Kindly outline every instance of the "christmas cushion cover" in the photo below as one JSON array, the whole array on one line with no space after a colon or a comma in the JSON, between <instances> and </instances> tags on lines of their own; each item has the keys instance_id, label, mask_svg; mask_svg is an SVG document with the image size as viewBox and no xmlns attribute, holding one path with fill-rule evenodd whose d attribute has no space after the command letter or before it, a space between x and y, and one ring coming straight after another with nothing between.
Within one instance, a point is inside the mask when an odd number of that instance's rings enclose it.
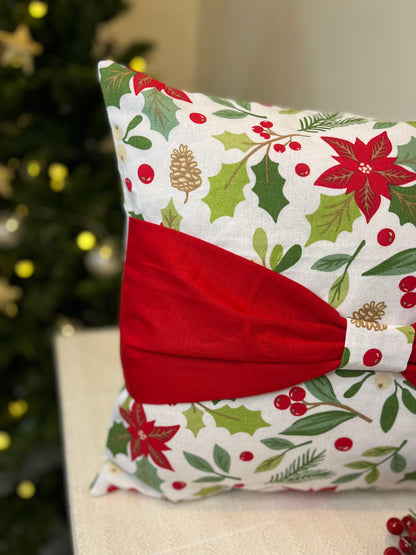
<instances>
[{"instance_id":1,"label":"christmas cushion cover","mask_svg":"<svg viewBox=\"0 0 416 555\"><path fill-rule=\"evenodd\" d=\"M282 490L337 491L348 489L416 489L416 350L415 346L416 296L416 131L414 122L382 122L349 114L291 110L182 91L108 60L99 64L99 76L115 145L127 213L127 242L120 311L120 353L126 383L113 406L103 466L90 487L94 496L121 488L173 501L197 499L236 488L269 492Z\"/></svg>"}]
</instances>

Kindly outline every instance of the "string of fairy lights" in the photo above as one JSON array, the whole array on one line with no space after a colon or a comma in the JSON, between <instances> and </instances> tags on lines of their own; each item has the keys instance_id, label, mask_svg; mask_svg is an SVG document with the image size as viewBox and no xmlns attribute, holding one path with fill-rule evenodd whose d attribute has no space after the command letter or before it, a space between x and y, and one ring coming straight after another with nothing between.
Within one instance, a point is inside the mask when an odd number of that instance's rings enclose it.
<instances>
[{"instance_id":1,"label":"string of fairy lights","mask_svg":"<svg viewBox=\"0 0 416 555\"><path fill-rule=\"evenodd\" d=\"M73 215L68 215L68 219L78 226L79 231L74 238L76 245L84 254L84 264L88 272L95 277L113 277L121 271L122 260L117 240L106 233L97 222L87 221L88 225L81 225L87 220ZM27 179L46 177L50 189L58 195L71 186L71 177L69 169L64 163L56 161L45 167L41 161L35 159L23 161L13 156L4 163L0 163L0 197L13 201L14 188L13 183L17 176ZM11 67L28 77L35 72L34 58L43 52L43 46L32 38L29 27L26 23L22 23L12 32L0 30L0 65ZM20 285L12 285L7 278L0 276L0 313L9 318L16 318L19 313L19 303L24 296L24 282L36 274L36 260L25 258L15 262L12 272L20 280ZM25 203L15 205L13 210L0 210L0 248L8 250L18 246L22 240L23 232L27 218L36 216L30 213L30 209ZM26 400L21 398L8 401L7 407L9 418L15 421L21 420L30 410ZM57 329L63 336L70 337L80 327L80 323L60 314L56 320ZM47 17L49 10L48 2L33 0L28 3L27 10L29 16L35 20ZM17 484L15 494L22 499L31 499L36 493L36 485L30 480L24 479ZM12 446L13 439L7 431L0 429L0 452L8 450ZM132 69L142 72L146 71L146 60L139 55L130 60L129 65ZM30 116L23 113L16 123L20 128L28 125ZM44 213L36 217L48 217L46 209Z\"/></svg>"}]
</instances>

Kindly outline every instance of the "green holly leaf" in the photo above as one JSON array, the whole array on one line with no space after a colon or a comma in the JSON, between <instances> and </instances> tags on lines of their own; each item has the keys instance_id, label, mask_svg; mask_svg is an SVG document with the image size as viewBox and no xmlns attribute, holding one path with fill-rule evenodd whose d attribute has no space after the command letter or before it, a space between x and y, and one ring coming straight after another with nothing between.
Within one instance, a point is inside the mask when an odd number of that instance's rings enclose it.
<instances>
[{"instance_id":1,"label":"green holly leaf","mask_svg":"<svg viewBox=\"0 0 416 555\"><path fill-rule=\"evenodd\" d=\"M213 454L214 461L217 466L224 472L228 473L230 468L231 458L228 452L217 444L215 444Z\"/></svg>"},{"instance_id":2,"label":"green holly leaf","mask_svg":"<svg viewBox=\"0 0 416 555\"><path fill-rule=\"evenodd\" d=\"M127 454L127 447L131 439L131 436L122 423L115 422L109 431L107 441L107 446L111 452L114 456L119 453Z\"/></svg>"},{"instance_id":3,"label":"green holly leaf","mask_svg":"<svg viewBox=\"0 0 416 555\"><path fill-rule=\"evenodd\" d=\"M198 470L205 472L214 473L216 472L214 470L210 463L201 457L187 452L183 451L185 458L189 464Z\"/></svg>"},{"instance_id":4,"label":"green holly leaf","mask_svg":"<svg viewBox=\"0 0 416 555\"><path fill-rule=\"evenodd\" d=\"M134 211L130 211L128 212L131 217L138 219L143 221L144 219L142 214L135 213Z\"/></svg>"},{"instance_id":5,"label":"green holly leaf","mask_svg":"<svg viewBox=\"0 0 416 555\"><path fill-rule=\"evenodd\" d=\"M396 254L362 274L364 276L388 276L405 274L415 272L416 270L416 248L409 248Z\"/></svg>"},{"instance_id":6,"label":"green holly leaf","mask_svg":"<svg viewBox=\"0 0 416 555\"><path fill-rule=\"evenodd\" d=\"M403 333L407 339L407 343L409 344L413 344L415 337L415 329L411 326L404 326L402 327L397 327L397 330Z\"/></svg>"},{"instance_id":7,"label":"green holly leaf","mask_svg":"<svg viewBox=\"0 0 416 555\"><path fill-rule=\"evenodd\" d=\"M160 486L163 482L159 477L156 469L148 460L145 456L142 456L137 462L135 474L139 480L156 490L162 493Z\"/></svg>"},{"instance_id":8,"label":"green holly leaf","mask_svg":"<svg viewBox=\"0 0 416 555\"><path fill-rule=\"evenodd\" d=\"M401 225L409 223L416 225L416 185L409 187L398 187L390 186L389 188L391 196L389 211L397 215Z\"/></svg>"},{"instance_id":9,"label":"green holly leaf","mask_svg":"<svg viewBox=\"0 0 416 555\"><path fill-rule=\"evenodd\" d=\"M123 95L130 92L130 81L133 75L132 71L121 66L113 62L112 64L99 70L100 74L100 78L104 101L107 107L114 106L120 109L120 100Z\"/></svg>"},{"instance_id":10,"label":"green holly leaf","mask_svg":"<svg viewBox=\"0 0 416 555\"><path fill-rule=\"evenodd\" d=\"M312 265L311 269L326 272L331 272L337 270L348 263L352 259L351 255L343 254L332 254L334 255L329 255L322 258L317 261Z\"/></svg>"},{"instance_id":11,"label":"green holly leaf","mask_svg":"<svg viewBox=\"0 0 416 555\"><path fill-rule=\"evenodd\" d=\"M279 164L273 161L266 155L258 164L251 167L256 177L256 182L252 190L258 196L259 202L259 206L269 213L275 223L281 211L289 202L283 194L283 187L285 183L285 179L279 174Z\"/></svg>"},{"instance_id":12,"label":"green holly leaf","mask_svg":"<svg viewBox=\"0 0 416 555\"><path fill-rule=\"evenodd\" d=\"M231 164L223 164L219 173L215 176L209 178L210 184L210 190L207 196L202 199L209 207L211 211L210 223L221 217L226 216L233 217L236 206L245 199L243 192L243 187L250 182L246 168L246 161L244 160Z\"/></svg>"},{"instance_id":13,"label":"green holly leaf","mask_svg":"<svg viewBox=\"0 0 416 555\"><path fill-rule=\"evenodd\" d=\"M416 139L413 135L410 140L407 144L398 146L397 149L398 155L397 153L396 163L399 164L405 165L409 167L416 172Z\"/></svg>"},{"instance_id":14,"label":"green holly leaf","mask_svg":"<svg viewBox=\"0 0 416 555\"><path fill-rule=\"evenodd\" d=\"M239 119L247 117L248 113L242 112L235 110L230 109L230 110L225 109L213 113L213 115L223 118L228 119Z\"/></svg>"},{"instance_id":15,"label":"green holly leaf","mask_svg":"<svg viewBox=\"0 0 416 555\"><path fill-rule=\"evenodd\" d=\"M380 422L382 430L386 433L392 428L397 417L399 409L399 403L396 392L387 398L383 406L380 418Z\"/></svg>"},{"instance_id":16,"label":"green holly leaf","mask_svg":"<svg viewBox=\"0 0 416 555\"><path fill-rule=\"evenodd\" d=\"M375 467L365 476L365 480L369 485L375 482L379 478L380 474L379 469Z\"/></svg>"},{"instance_id":17,"label":"green holly leaf","mask_svg":"<svg viewBox=\"0 0 416 555\"><path fill-rule=\"evenodd\" d=\"M273 268L273 271L277 273L281 273L285 271L297 263L300 259L302 255L302 249L300 245L296 244L289 248L287 252L284 255L279 262L276 267Z\"/></svg>"},{"instance_id":18,"label":"green holly leaf","mask_svg":"<svg viewBox=\"0 0 416 555\"><path fill-rule=\"evenodd\" d=\"M257 429L271 426L263 420L260 410L256 411L250 410L243 406L236 408L232 408L228 405L224 405L223 407L216 409L210 410L209 413L215 420L217 427L222 427L228 430L231 435L240 432L244 432L252 436Z\"/></svg>"},{"instance_id":19,"label":"green holly leaf","mask_svg":"<svg viewBox=\"0 0 416 555\"><path fill-rule=\"evenodd\" d=\"M186 429L189 429L194 435L196 437L201 429L205 428L206 426L203 421L204 412L198 408L193 404L185 411L181 413L186 417L187 423Z\"/></svg>"},{"instance_id":20,"label":"green holly leaf","mask_svg":"<svg viewBox=\"0 0 416 555\"><path fill-rule=\"evenodd\" d=\"M387 122L379 121L374 124L373 129L385 129L393 127L397 125L397 122Z\"/></svg>"},{"instance_id":21,"label":"green holly leaf","mask_svg":"<svg viewBox=\"0 0 416 555\"><path fill-rule=\"evenodd\" d=\"M379 457L387 455L397 450L395 449L397 448L390 446L379 446L365 451L362 455L368 457Z\"/></svg>"},{"instance_id":22,"label":"green holly leaf","mask_svg":"<svg viewBox=\"0 0 416 555\"><path fill-rule=\"evenodd\" d=\"M285 453L282 453L282 454L268 458L258 465L254 472L257 473L268 471L269 471L277 467L283 460L285 456Z\"/></svg>"},{"instance_id":23,"label":"green holly leaf","mask_svg":"<svg viewBox=\"0 0 416 555\"><path fill-rule=\"evenodd\" d=\"M408 410L414 414L416 414L416 400L413 396L408 390L403 388L402 391L402 401L405 406Z\"/></svg>"},{"instance_id":24,"label":"green holly leaf","mask_svg":"<svg viewBox=\"0 0 416 555\"><path fill-rule=\"evenodd\" d=\"M355 201L353 192L352 193L332 196L320 194L320 205L314 213L306 216L311 226L311 234L305 246L309 246L315 242L322 240L326 240L336 242L338 236L341 232L346 231L351 232L354 220L362 215Z\"/></svg>"},{"instance_id":25,"label":"green holly leaf","mask_svg":"<svg viewBox=\"0 0 416 555\"><path fill-rule=\"evenodd\" d=\"M359 473L354 473L345 475L338 478L331 483L335 484L340 484L349 482L361 477L362 473L361 472Z\"/></svg>"},{"instance_id":26,"label":"green holly leaf","mask_svg":"<svg viewBox=\"0 0 416 555\"><path fill-rule=\"evenodd\" d=\"M168 204L165 208L161 209L162 221L164 226L178 231L180 230L180 224L183 218L176 209L175 204L174 206L173 198L171 198Z\"/></svg>"},{"instance_id":27,"label":"green holly leaf","mask_svg":"<svg viewBox=\"0 0 416 555\"><path fill-rule=\"evenodd\" d=\"M257 144L250 139L246 133L238 134L232 133L226 130L220 135L214 135L213 137L220 141L224 146L225 150L233 149L233 148L241 150L243 152L247 152L251 148Z\"/></svg>"},{"instance_id":28,"label":"green holly leaf","mask_svg":"<svg viewBox=\"0 0 416 555\"><path fill-rule=\"evenodd\" d=\"M330 289L328 299L328 303L334 308L338 308L342 303L345 299L348 293L349 289L349 277L348 272L345 272L335 280Z\"/></svg>"},{"instance_id":29,"label":"green holly leaf","mask_svg":"<svg viewBox=\"0 0 416 555\"><path fill-rule=\"evenodd\" d=\"M397 453L392 457L390 465L392 472L396 473L400 473L406 468L407 464L407 462L405 458L401 455Z\"/></svg>"},{"instance_id":30,"label":"green holly leaf","mask_svg":"<svg viewBox=\"0 0 416 555\"><path fill-rule=\"evenodd\" d=\"M324 375L308 381L304 384L307 390L316 398L326 403L339 403L332 386L330 380Z\"/></svg>"},{"instance_id":31,"label":"green holly leaf","mask_svg":"<svg viewBox=\"0 0 416 555\"><path fill-rule=\"evenodd\" d=\"M259 257L264 264L266 258L268 247L268 241L266 233L263 228L257 228L253 235L252 244L255 251Z\"/></svg>"},{"instance_id":32,"label":"green holly leaf","mask_svg":"<svg viewBox=\"0 0 416 555\"><path fill-rule=\"evenodd\" d=\"M272 437L273 438L268 438L261 440L261 444L262 443L267 447L273 450L291 449L292 448L296 446L290 441L284 438Z\"/></svg>"},{"instance_id":33,"label":"green holly leaf","mask_svg":"<svg viewBox=\"0 0 416 555\"><path fill-rule=\"evenodd\" d=\"M129 123L126 130L123 140L125 140L129 132L140 124L143 119L144 118L140 115L136 115Z\"/></svg>"},{"instance_id":34,"label":"green holly leaf","mask_svg":"<svg viewBox=\"0 0 416 555\"><path fill-rule=\"evenodd\" d=\"M273 271L277 267L283 255L283 249L282 245L278 244L276 244L273 248L270 257L270 267Z\"/></svg>"},{"instance_id":35,"label":"green holly leaf","mask_svg":"<svg viewBox=\"0 0 416 555\"><path fill-rule=\"evenodd\" d=\"M199 496L203 498L214 494L218 493L223 490L228 489L221 485L217 485L208 488L204 488L193 494Z\"/></svg>"},{"instance_id":36,"label":"green holly leaf","mask_svg":"<svg viewBox=\"0 0 416 555\"><path fill-rule=\"evenodd\" d=\"M128 139L124 140L124 143L134 147L138 149L145 150L151 149L152 143L148 138L141 136L132 136Z\"/></svg>"},{"instance_id":37,"label":"green holly leaf","mask_svg":"<svg viewBox=\"0 0 416 555\"><path fill-rule=\"evenodd\" d=\"M281 434L286 435L304 435L309 436L322 434L338 426L339 425L356 417L356 414L344 411L337 411L327 411L305 417L298 420L288 428L284 430Z\"/></svg>"},{"instance_id":38,"label":"green holly leaf","mask_svg":"<svg viewBox=\"0 0 416 555\"><path fill-rule=\"evenodd\" d=\"M149 119L151 129L159 133L167 140L170 133L179 123L176 117L176 113L179 109L171 98L154 87L141 92L145 100L144 106L142 111Z\"/></svg>"}]
</instances>

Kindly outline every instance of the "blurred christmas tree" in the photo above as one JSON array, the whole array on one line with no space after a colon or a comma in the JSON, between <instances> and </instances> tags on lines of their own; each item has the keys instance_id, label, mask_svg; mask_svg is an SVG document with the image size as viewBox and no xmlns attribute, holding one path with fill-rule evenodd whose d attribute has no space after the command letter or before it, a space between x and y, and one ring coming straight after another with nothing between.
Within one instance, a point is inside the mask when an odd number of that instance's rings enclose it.
<instances>
[{"instance_id":1,"label":"blurred christmas tree","mask_svg":"<svg viewBox=\"0 0 416 555\"><path fill-rule=\"evenodd\" d=\"M120 247L123 223L116 166L108 134L109 130L96 75L96 59L113 56L112 46L107 44L98 53L95 40L98 25L112 18L126 8L125 0L54 0L44 1L0 0L0 346L1 397L0 413L0 553L45 555L70 552L65 513L62 460L51 341L55 332L70 336L78 327L114 325L117 320L120 277ZM150 44L132 44L126 52L117 55L117 59L128 64L133 57L144 56Z\"/></svg>"}]
</instances>

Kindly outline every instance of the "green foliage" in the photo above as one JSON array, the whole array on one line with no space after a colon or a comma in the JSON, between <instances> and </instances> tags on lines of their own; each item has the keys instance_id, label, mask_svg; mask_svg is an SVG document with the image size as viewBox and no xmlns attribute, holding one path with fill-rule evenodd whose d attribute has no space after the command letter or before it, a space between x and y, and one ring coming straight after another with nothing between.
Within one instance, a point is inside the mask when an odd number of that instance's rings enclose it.
<instances>
[{"instance_id":1,"label":"green foliage","mask_svg":"<svg viewBox=\"0 0 416 555\"><path fill-rule=\"evenodd\" d=\"M59 552L63 555L72 553L66 523L61 448L51 340L62 317L68 318L80 327L116 325L118 312L120 276L101 277L90 274L85 265L85 254L76 245L76 237L83 229L92 231L99 241L110 237L121 246L123 222L118 174L113 153L106 148L110 136L107 117L97 77L97 58L112 57L112 44L103 45L99 51L96 44L96 27L116 16L128 6L124 0L57 0L48 2L49 11L43 19L32 19L27 12L28 1L0 2L0 20L2 30L13 32L20 23L26 23L34 40L43 45L43 53L35 58L35 71L27 77L21 69L7 66L0 66L0 166L17 161L12 182L13 194L9 199L0 198L2 213L13 214L19 204L28 207L28 213L23 219L18 244L9 246L0 243L0 273L9 283L22 289L18 313L13 319L0 312L0 375L3 393L0 402L0 428L10 434L12 441L10 448L3 452L0 461L1 514L0 533L2 548L11 554ZM59 193L49 187L48 167L57 161L68 168L66 187ZM23 479L33 480L37 492L31 500L21 500L15 493L16 484ZM35 273L29 279L20 279L14 272L15 262L28 258L35 263ZM12 418L7 411L7 404L17 398L25 398L29 411L20 419ZM137 43L117 56L125 64L134 55L143 55L150 45ZM124 439L114 429L110 447L124 449ZM27 173L28 161L39 161L40 173L32 178Z\"/></svg>"}]
</instances>

